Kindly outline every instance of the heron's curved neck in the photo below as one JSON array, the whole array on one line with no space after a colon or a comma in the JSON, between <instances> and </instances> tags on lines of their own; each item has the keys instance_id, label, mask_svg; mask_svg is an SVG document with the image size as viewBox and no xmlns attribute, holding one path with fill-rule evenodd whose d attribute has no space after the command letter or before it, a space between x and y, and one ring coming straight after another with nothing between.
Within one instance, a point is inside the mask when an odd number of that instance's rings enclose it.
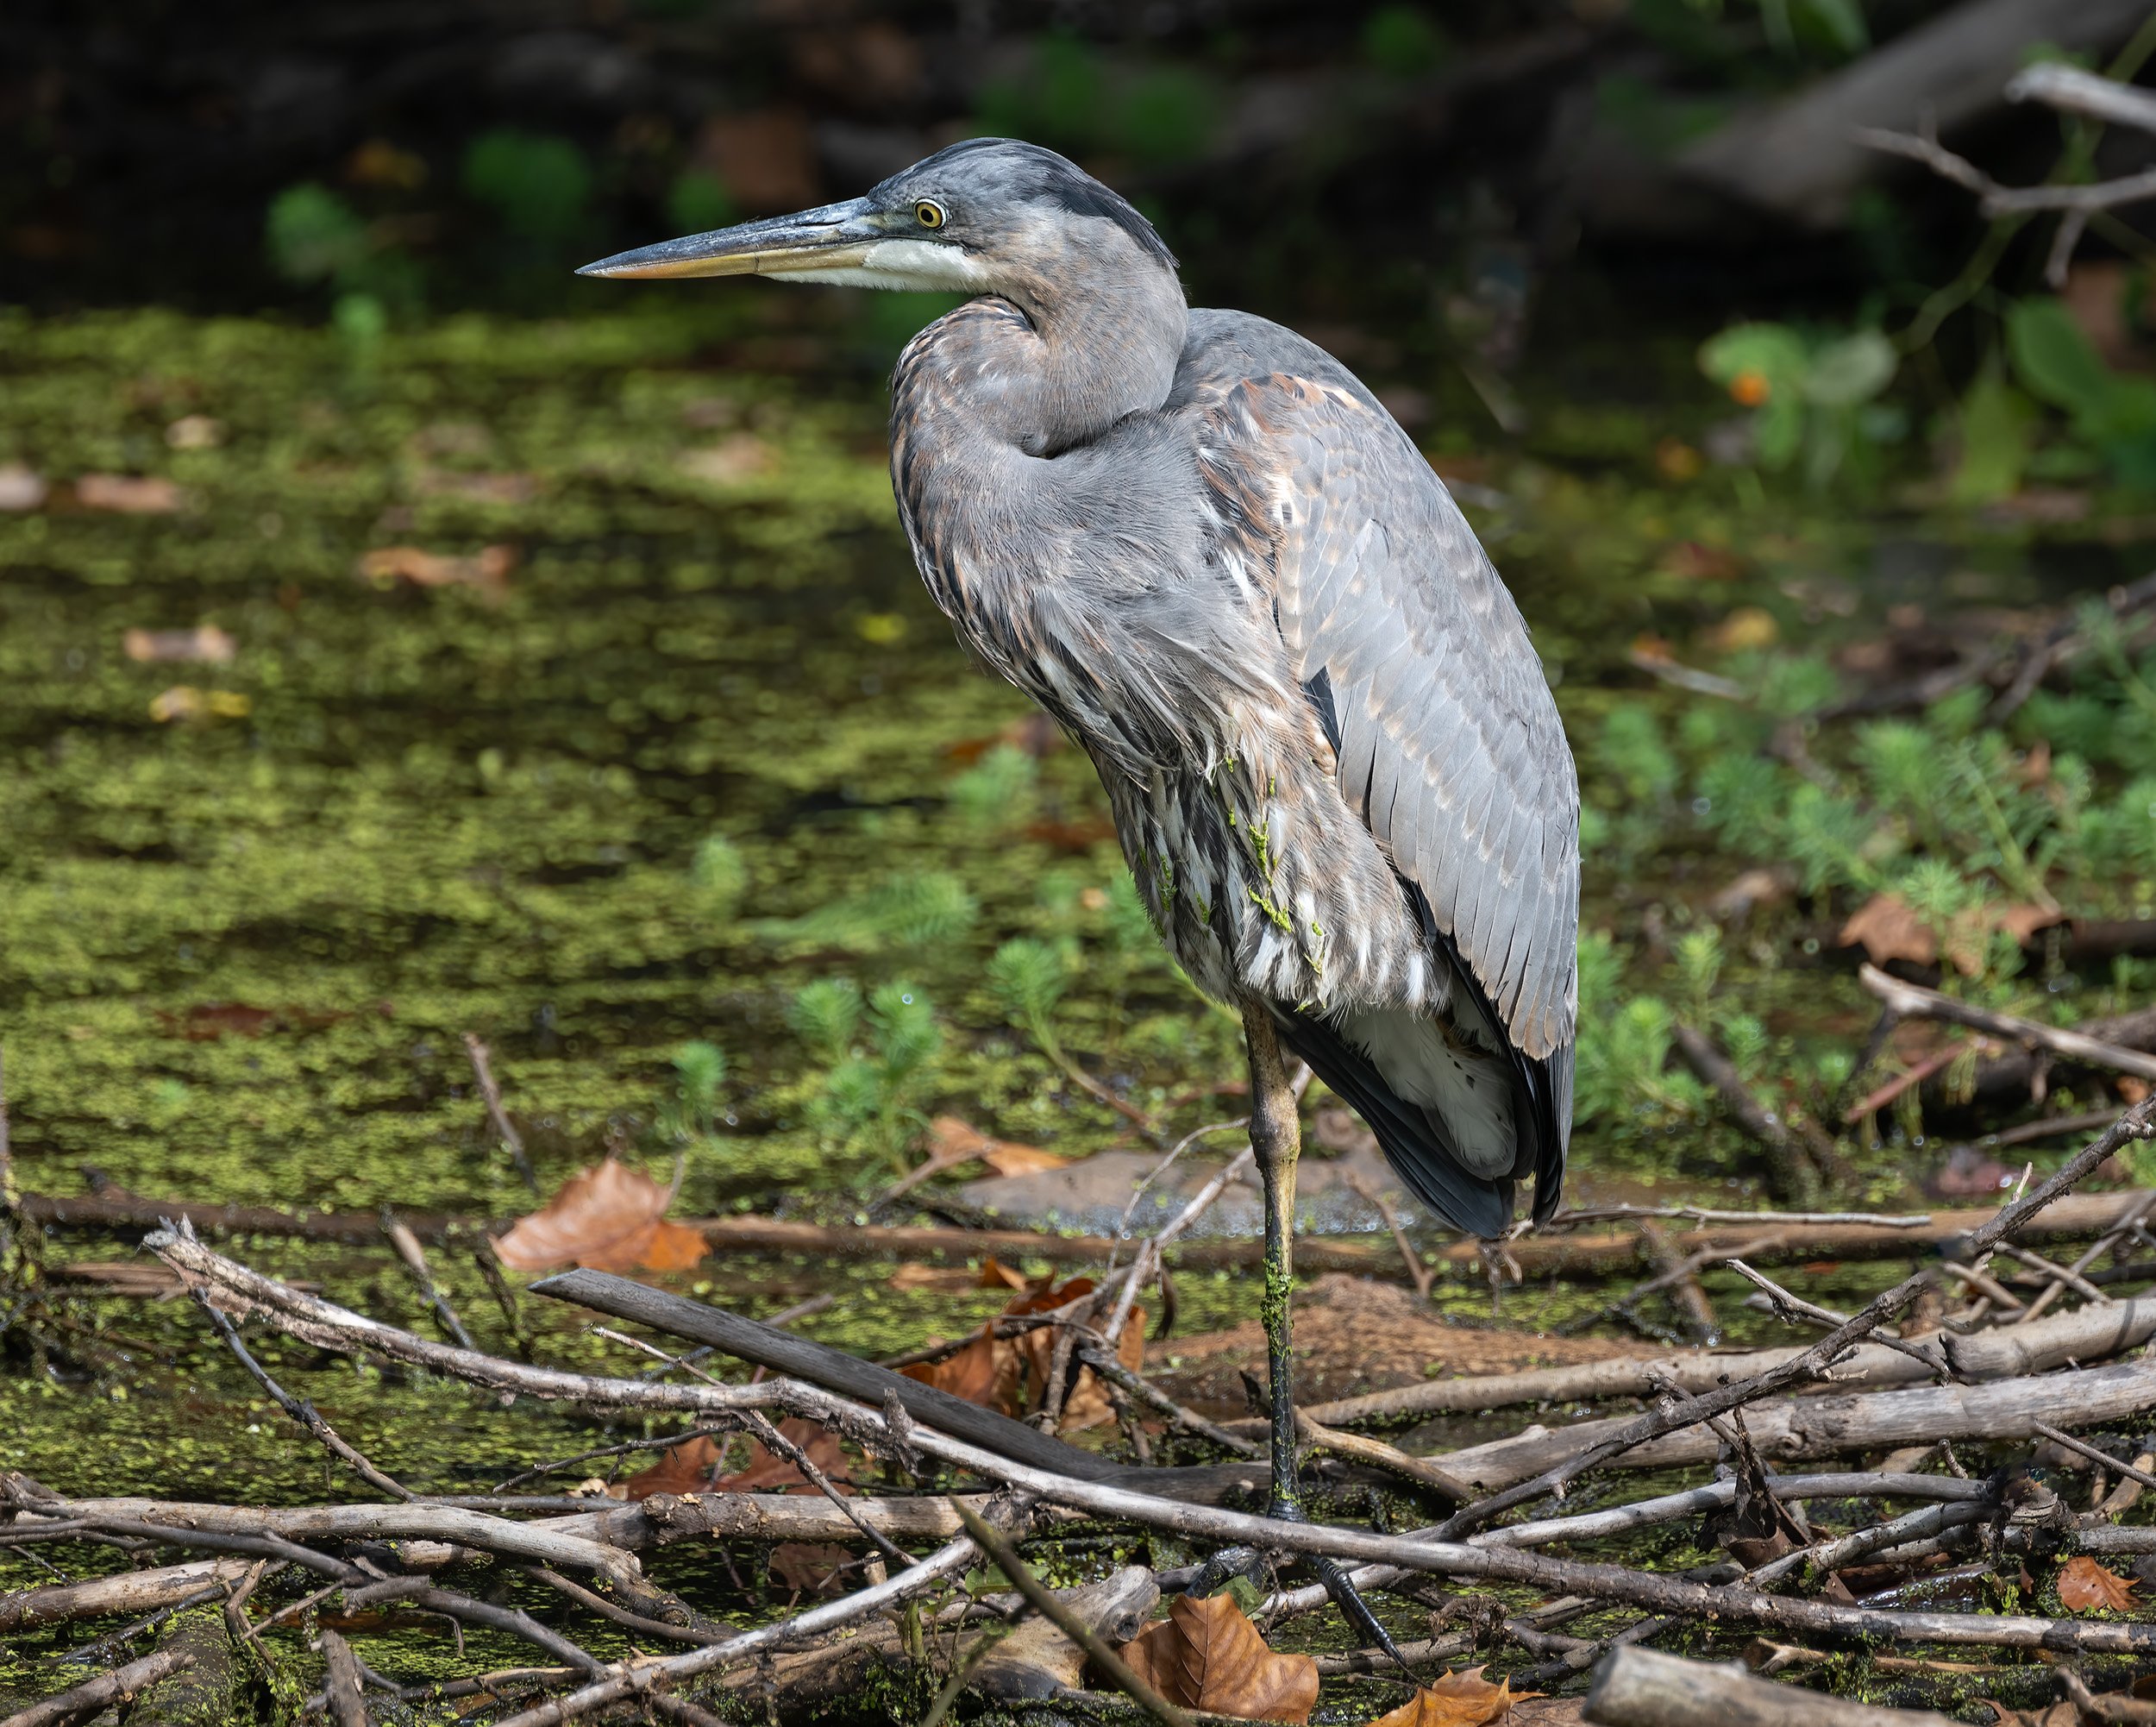
<instances>
[{"instance_id":1,"label":"heron's curved neck","mask_svg":"<svg viewBox=\"0 0 2156 1727\"><path fill-rule=\"evenodd\" d=\"M1116 267L1086 267L1093 261L1074 256L1069 272L1013 283L1006 294L1024 310L1036 341L1011 356L1022 368L1027 391L1001 390L992 406L999 427L1031 455L1050 455L1091 442L1129 414L1159 409L1169 397L1186 338L1188 317L1181 286L1174 273L1147 260L1114 261Z\"/></svg>"}]
</instances>

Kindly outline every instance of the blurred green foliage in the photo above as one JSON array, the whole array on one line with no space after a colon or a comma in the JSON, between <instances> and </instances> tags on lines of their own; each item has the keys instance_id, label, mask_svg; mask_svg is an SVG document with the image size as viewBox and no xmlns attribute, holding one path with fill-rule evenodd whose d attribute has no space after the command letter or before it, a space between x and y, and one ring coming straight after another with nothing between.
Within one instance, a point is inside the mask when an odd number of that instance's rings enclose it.
<instances>
[{"instance_id":1,"label":"blurred green foliage","mask_svg":"<svg viewBox=\"0 0 2156 1727\"><path fill-rule=\"evenodd\" d=\"M535 242L556 242L573 237L585 224L592 181L592 171L581 150L568 138L499 128L479 135L468 145L462 161L461 183L467 194L491 209L510 235Z\"/></svg>"}]
</instances>

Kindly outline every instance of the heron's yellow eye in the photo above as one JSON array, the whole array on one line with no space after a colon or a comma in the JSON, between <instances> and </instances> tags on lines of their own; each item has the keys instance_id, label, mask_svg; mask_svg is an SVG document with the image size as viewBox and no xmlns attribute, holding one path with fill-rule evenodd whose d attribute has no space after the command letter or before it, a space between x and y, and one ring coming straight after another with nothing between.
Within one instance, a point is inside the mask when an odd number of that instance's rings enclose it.
<instances>
[{"instance_id":1,"label":"heron's yellow eye","mask_svg":"<svg viewBox=\"0 0 2156 1727\"><path fill-rule=\"evenodd\" d=\"M918 223L923 227L931 230L939 229L944 225L947 218L945 210L937 203L924 199L916 203L913 212Z\"/></svg>"}]
</instances>

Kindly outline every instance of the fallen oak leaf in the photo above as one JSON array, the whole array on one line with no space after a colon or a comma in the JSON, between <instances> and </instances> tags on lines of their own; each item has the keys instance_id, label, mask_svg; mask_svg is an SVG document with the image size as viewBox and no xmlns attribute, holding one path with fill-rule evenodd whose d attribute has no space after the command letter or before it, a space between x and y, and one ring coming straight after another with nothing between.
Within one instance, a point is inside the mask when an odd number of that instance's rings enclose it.
<instances>
[{"instance_id":1,"label":"fallen oak leaf","mask_svg":"<svg viewBox=\"0 0 2156 1727\"><path fill-rule=\"evenodd\" d=\"M1982 905L1957 915L1942 932L1924 921L1899 894L1877 894L1845 922L1838 939L1841 946L1861 945L1876 965L1898 959L1919 965L1933 964L1943 955L1965 976L1975 977L1982 971L1985 948L1993 933L2005 931L2018 946L2026 945L2038 932L2062 921L2063 914L2056 908L2020 902Z\"/></svg>"},{"instance_id":2,"label":"fallen oak leaf","mask_svg":"<svg viewBox=\"0 0 2156 1727\"><path fill-rule=\"evenodd\" d=\"M847 1548L831 1543L789 1542L776 1544L769 1554L769 1571L796 1594L837 1594L839 1575L856 1558Z\"/></svg>"},{"instance_id":3,"label":"fallen oak leaf","mask_svg":"<svg viewBox=\"0 0 2156 1727\"><path fill-rule=\"evenodd\" d=\"M2056 1588L2062 1605L2073 1613L2101 1611L2133 1611L2139 1605L2135 1598L2135 1581L2109 1571L2085 1554L2071 1558L2060 1573Z\"/></svg>"},{"instance_id":4,"label":"fallen oak leaf","mask_svg":"<svg viewBox=\"0 0 2156 1727\"><path fill-rule=\"evenodd\" d=\"M999 1176L1010 1176L1061 1167L1072 1160L1065 1157L1021 1143L1001 1140L984 1134L956 1115L944 1115L932 1121L928 1134L929 1164L927 1170L915 1171L918 1176L975 1161L985 1164Z\"/></svg>"},{"instance_id":5,"label":"fallen oak leaf","mask_svg":"<svg viewBox=\"0 0 2156 1727\"><path fill-rule=\"evenodd\" d=\"M609 1487L609 1496L638 1502L658 1493L686 1495L706 1491L721 1456L711 1436L702 1435L667 1448L655 1464Z\"/></svg>"},{"instance_id":6,"label":"fallen oak leaf","mask_svg":"<svg viewBox=\"0 0 2156 1727\"><path fill-rule=\"evenodd\" d=\"M1482 1677L1486 1668L1480 1666L1443 1675L1431 1686L1420 1689L1413 1699L1370 1724L1370 1727L1485 1727L1503 1719L1515 1702L1540 1696L1539 1692L1511 1692L1508 1678L1493 1685Z\"/></svg>"},{"instance_id":7,"label":"fallen oak leaf","mask_svg":"<svg viewBox=\"0 0 2156 1727\"><path fill-rule=\"evenodd\" d=\"M571 1177L543 1209L523 1217L492 1244L498 1258L511 1269L538 1272L567 1264L618 1272L640 1269L661 1272L687 1269L702 1259L708 1247L701 1231L666 1220L663 1215L674 1195L642 1171L631 1169L610 1155L602 1164Z\"/></svg>"},{"instance_id":8,"label":"fallen oak leaf","mask_svg":"<svg viewBox=\"0 0 2156 1727\"><path fill-rule=\"evenodd\" d=\"M713 1482L712 1492L742 1492L774 1488L787 1493L810 1493L820 1492L792 1459L768 1449L761 1441L752 1439L749 1463L741 1470ZM843 1492L850 1465L834 1434L806 1417L789 1417L777 1426L779 1434L799 1447L812 1463Z\"/></svg>"},{"instance_id":9,"label":"fallen oak leaf","mask_svg":"<svg viewBox=\"0 0 2156 1727\"><path fill-rule=\"evenodd\" d=\"M1306 1655L1274 1653L1232 1596L1223 1594L1200 1598L1178 1595L1171 1603L1169 1618L1151 1625L1117 1651L1126 1663L1169 1700L1194 1709L1254 1719L1300 1724L1307 1721L1319 1693L1315 1660Z\"/></svg>"}]
</instances>

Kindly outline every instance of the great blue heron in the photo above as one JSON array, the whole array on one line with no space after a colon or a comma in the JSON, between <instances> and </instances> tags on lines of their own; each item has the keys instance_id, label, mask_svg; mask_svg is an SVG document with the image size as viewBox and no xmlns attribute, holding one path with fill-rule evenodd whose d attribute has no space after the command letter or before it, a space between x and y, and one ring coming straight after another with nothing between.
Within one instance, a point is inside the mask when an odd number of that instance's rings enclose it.
<instances>
[{"instance_id":1,"label":"great blue heron","mask_svg":"<svg viewBox=\"0 0 2156 1727\"><path fill-rule=\"evenodd\" d=\"M1250 1071L1251 1138L1263 1183L1274 1513L1297 1516L1288 1303L1299 1121L1282 1044L1360 1111L1407 1186L1456 1227L1489 1238L1510 1225L1515 1181L1532 1175L1537 1221L1557 1206L1569 1140L1576 1009L1578 799L1574 766L1542 668L1509 593L1441 482L1396 422L1347 368L1295 333L1247 313L1188 310L1174 255L1131 204L1058 154L1012 140L957 143L850 201L640 248L589 265L582 273L620 279L738 275L974 295L909 343L893 377L891 465L900 514L925 583L970 650L1057 719L1096 763L1129 864L1163 939L1201 989L1241 1013Z\"/></svg>"}]
</instances>

